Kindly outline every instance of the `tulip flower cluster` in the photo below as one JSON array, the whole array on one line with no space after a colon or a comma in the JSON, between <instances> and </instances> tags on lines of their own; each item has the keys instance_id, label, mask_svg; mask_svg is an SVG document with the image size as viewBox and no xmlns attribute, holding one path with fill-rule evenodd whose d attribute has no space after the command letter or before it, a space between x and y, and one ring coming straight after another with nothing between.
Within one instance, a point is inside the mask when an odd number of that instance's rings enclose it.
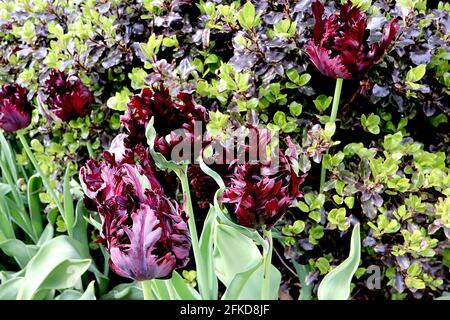
<instances>
[{"instance_id":1,"label":"tulip flower cluster","mask_svg":"<svg viewBox=\"0 0 450 320\"><path fill-rule=\"evenodd\" d=\"M80 175L88 200L92 202L102 218L102 229L100 240L111 254L111 269L119 275L138 280L143 280L167 277L174 269L186 266L190 248L190 239L186 222L186 216L169 196L169 189L174 187L170 176L157 170L151 157L144 132L151 118L154 117L154 127L157 135L154 148L169 159L171 149L181 140L175 131L181 128L188 132L188 140L194 143L193 129L195 120L207 124L208 116L205 108L194 103L191 94L181 91L174 100L164 85L160 84L144 89L138 94L131 97L127 111L121 119L122 125L127 133L119 134L112 142L109 150L104 152L102 161L89 160L85 167L81 168ZM220 199L237 223L247 227L258 228L264 225L269 228L285 213L294 200L301 196L299 188L303 180L294 169L295 148L290 147L291 152L289 156L280 151L275 155L280 164L273 168L271 161L241 162L236 159L230 164L222 165L227 188ZM213 179L207 175L196 164L190 164L188 174L195 194L199 196L199 201L205 207L212 202L212 197L218 188ZM267 144L268 130L252 128L258 132L258 136ZM247 153L252 153L251 147L246 145L242 148ZM164 187L169 181L170 187Z\"/></svg>"},{"instance_id":2,"label":"tulip flower cluster","mask_svg":"<svg viewBox=\"0 0 450 320\"><path fill-rule=\"evenodd\" d=\"M86 86L84 86L79 78L75 76L69 76L63 72L52 68L47 79L44 84L43 91L47 97L46 102L55 116L66 122L79 117L83 117L89 114L91 105L93 102L93 96ZM17 84L4 84L0 91L0 127L6 132L13 132L27 127L31 122L32 107L27 97L28 90Z\"/></svg>"},{"instance_id":3,"label":"tulip flower cluster","mask_svg":"<svg viewBox=\"0 0 450 320\"><path fill-rule=\"evenodd\" d=\"M203 108L194 104L190 95L186 93L179 93L177 102L173 100L168 90L162 84L144 89L130 100L126 114L121 117L121 122L127 133L120 134L113 140L109 149L103 153L103 161L89 160L84 168L80 168L80 179L83 183L88 200L92 201L101 217L102 229L100 240L111 254L110 264L113 271L122 276L137 280L145 280L169 277L174 269L184 267L188 261L191 244L187 223L187 216L174 200L169 196L176 187L171 176L157 170L150 153L145 136L145 129L153 116L158 136L156 140L156 150L167 156L179 140L172 131L181 128L189 128L189 124L196 117L204 117Z\"/></svg>"},{"instance_id":4,"label":"tulip flower cluster","mask_svg":"<svg viewBox=\"0 0 450 320\"><path fill-rule=\"evenodd\" d=\"M137 147L133 150L127 148L124 144L125 134L115 138L110 149L104 153L104 161L89 160L86 165L80 171L80 178L85 188L86 195L95 205L100 215L102 222L102 228L100 239L110 253L110 265L112 270L121 276L137 280L144 280L169 277L175 268L184 267L189 260L190 238L186 222L187 218L183 213L176 202L165 195L161 184L147 150Z\"/></svg>"},{"instance_id":5,"label":"tulip flower cluster","mask_svg":"<svg viewBox=\"0 0 450 320\"><path fill-rule=\"evenodd\" d=\"M174 131L184 129L193 139L194 121L200 121L204 123L207 121L207 113L205 108L195 104L191 94L187 92L182 92L177 95L177 101L173 100L167 88L160 84L156 85L151 88L144 88L141 93L133 96L128 105L128 109L125 115L121 117L121 121L128 133L128 141L131 146L145 141L145 130L146 126L152 117L154 118L154 125L157 135L155 143L155 150L163 154L166 158L170 158L171 152L174 146L181 141L182 137Z\"/></svg>"},{"instance_id":6,"label":"tulip flower cluster","mask_svg":"<svg viewBox=\"0 0 450 320\"><path fill-rule=\"evenodd\" d=\"M194 124L196 121L202 124L202 129L209 120L207 110L202 106L195 104L191 93L187 92L182 92L178 94L175 101L171 96L168 89L161 85L155 85L151 88L145 88L138 94L131 97L126 114L121 117L121 121L128 134L127 142L130 147L140 143L145 145L145 129L151 117L154 117L154 125L157 136L155 140L155 150L164 155L167 159L171 159L171 152L176 145L183 139L190 139L192 146L195 140L202 137L194 137ZM202 172L198 165L192 164L188 169L188 173L195 197L198 203L201 208L207 208L212 199L217 188L216 184L212 178ZM183 128L183 132L188 137L183 137L176 131ZM198 155L192 154L191 163ZM210 141L205 141L205 145Z\"/></svg>"},{"instance_id":7,"label":"tulip flower cluster","mask_svg":"<svg viewBox=\"0 0 450 320\"><path fill-rule=\"evenodd\" d=\"M175 200L177 185L175 178L169 174L158 170L147 143L146 129L152 117L156 136L154 149L170 161L174 147L187 137L193 146L201 138L201 150L213 142L211 137L195 136L195 126L198 121L205 127L209 120L208 109L195 103L191 92L181 92L174 98L161 82L145 89L131 97L125 113L120 119L123 132L114 138L108 150L102 154L102 160L90 159L78 172L86 197L86 206L99 212L102 225L99 240L110 254L110 268L120 276L140 281L158 278L169 278L175 269L185 267L189 260L191 241L186 214ZM288 148L271 154L269 159L234 158L230 163L216 166L226 185L219 200L234 221L243 226L266 232L283 216L298 198L303 197L300 188L304 178L298 171L297 149L288 136L286 142ZM366 32L367 16L363 11L349 2L341 6L338 11L324 19L324 7L319 0L314 0L312 7L315 22L313 37L306 47L306 52L317 69L326 76L337 79L356 79L362 77L373 64L379 61L386 52L398 31L397 19L393 19L386 27L380 42L369 45ZM91 112L94 96L78 77L56 70L51 70L41 92L52 114L64 122L87 116ZM18 85L3 85L0 91L0 127L7 132L14 132L30 125L32 108L27 98L28 90ZM192 163L188 168L187 174L200 208L208 208L218 188L214 179L204 173L200 167ZM257 132L257 140L267 146L270 141L269 130L246 125L248 129ZM253 153L254 146L244 143L240 148L246 156ZM341 86L333 102L334 123L340 94ZM200 155L192 154L191 163ZM185 136L180 135L180 129L184 130Z\"/></svg>"}]
</instances>

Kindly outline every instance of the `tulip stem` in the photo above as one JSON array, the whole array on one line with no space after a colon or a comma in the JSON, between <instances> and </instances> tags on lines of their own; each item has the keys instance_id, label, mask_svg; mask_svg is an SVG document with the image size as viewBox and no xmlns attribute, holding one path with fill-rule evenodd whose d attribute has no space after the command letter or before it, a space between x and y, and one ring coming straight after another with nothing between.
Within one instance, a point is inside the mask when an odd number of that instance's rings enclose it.
<instances>
[{"instance_id":1,"label":"tulip stem","mask_svg":"<svg viewBox=\"0 0 450 320\"><path fill-rule=\"evenodd\" d=\"M204 279L207 270L203 270L203 265L201 262L201 257L199 243L195 221L195 219L189 185L187 174L187 167L184 167L176 172L181 182L182 189L183 193L185 208L186 212L188 216L188 225L191 237L192 248L193 250L197 272L199 290L202 297L206 299L208 287L206 288L207 284Z\"/></svg>"},{"instance_id":2,"label":"tulip stem","mask_svg":"<svg viewBox=\"0 0 450 320\"><path fill-rule=\"evenodd\" d=\"M141 281L142 288L144 300L156 300L154 294L153 296L152 287L152 280L143 280L145 281Z\"/></svg>"},{"instance_id":3,"label":"tulip stem","mask_svg":"<svg viewBox=\"0 0 450 320\"><path fill-rule=\"evenodd\" d=\"M262 300L269 300L270 298L270 279L271 265L273 245L272 234L271 229L267 230L265 226L263 228L263 234L267 240L268 244L267 248L264 248L263 253L264 275L262 286L261 296Z\"/></svg>"},{"instance_id":4,"label":"tulip stem","mask_svg":"<svg viewBox=\"0 0 450 320\"><path fill-rule=\"evenodd\" d=\"M17 136L19 139L27 155L34 167L37 172L41 178L42 182L47 190L48 193L55 203L62 217L65 217L62 205L54 191L46 175L41 169L35 158L33 153L28 144L26 139L21 132L17 132Z\"/></svg>"},{"instance_id":5,"label":"tulip stem","mask_svg":"<svg viewBox=\"0 0 450 320\"><path fill-rule=\"evenodd\" d=\"M333 100L332 108L330 117L329 122L334 123L336 122L337 115L339 106L341 93L343 84L343 79L339 77L336 81L335 90ZM323 193L324 189L326 174L326 169L324 165L323 158L322 159L321 173L320 180L320 193Z\"/></svg>"},{"instance_id":6,"label":"tulip stem","mask_svg":"<svg viewBox=\"0 0 450 320\"><path fill-rule=\"evenodd\" d=\"M343 84L343 80L342 78L338 78L336 81L335 90L333 100L332 109L329 122L335 123L337 116L338 108L339 106L341 93Z\"/></svg>"},{"instance_id":7,"label":"tulip stem","mask_svg":"<svg viewBox=\"0 0 450 320\"><path fill-rule=\"evenodd\" d=\"M88 151L89 157L93 159L95 159L95 154L93 150L92 145L90 142L91 141L86 141L86 147Z\"/></svg>"}]
</instances>

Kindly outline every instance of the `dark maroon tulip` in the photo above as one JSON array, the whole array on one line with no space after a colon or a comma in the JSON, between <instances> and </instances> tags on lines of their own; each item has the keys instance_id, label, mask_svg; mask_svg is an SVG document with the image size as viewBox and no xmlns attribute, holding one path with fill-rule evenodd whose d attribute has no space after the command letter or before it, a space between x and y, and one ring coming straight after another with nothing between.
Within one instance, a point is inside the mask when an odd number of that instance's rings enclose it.
<instances>
[{"instance_id":1,"label":"dark maroon tulip","mask_svg":"<svg viewBox=\"0 0 450 320\"><path fill-rule=\"evenodd\" d=\"M169 277L172 271L176 268L184 267L188 261L190 246L190 238L185 216L176 203L166 196L160 183L157 178L147 151L143 149L141 145L136 146L136 150L130 149L124 145L125 135L119 135L112 143L110 149L104 153L105 161L99 161L89 160L86 165L80 169L80 180L83 184L86 196L90 199L98 211L102 221L102 231L99 239L110 253L110 265L112 270L122 276L137 280L144 280Z\"/></svg>"},{"instance_id":2,"label":"dark maroon tulip","mask_svg":"<svg viewBox=\"0 0 450 320\"><path fill-rule=\"evenodd\" d=\"M17 84L4 84L0 91L0 128L7 132L13 132L27 127L31 121L31 115L32 109L30 104L27 99L28 91L24 88Z\"/></svg>"},{"instance_id":3,"label":"dark maroon tulip","mask_svg":"<svg viewBox=\"0 0 450 320\"><path fill-rule=\"evenodd\" d=\"M188 263L191 244L189 233L186 222L182 217L176 204L163 196L148 190L144 193L146 197L137 210L122 217L118 216L110 225L109 249L111 260L110 266L113 271L121 276L137 280L144 280L169 277L174 269L183 267ZM125 223L131 218L131 222Z\"/></svg>"},{"instance_id":4,"label":"dark maroon tulip","mask_svg":"<svg viewBox=\"0 0 450 320\"><path fill-rule=\"evenodd\" d=\"M128 132L129 137L128 141L130 145L134 145L140 142L145 142L145 129L151 117L154 117L154 125L157 135L155 143L155 150L168 157L173 147L183 138L173 132L176 130L184 128L186 133L193 134L193 121L198 121L205 122L207 115L205 108L195 104L191 94L187 92L182 92L178 94L176 100L172 99L168 89L161 84L156 84L150 88L145 88L138 94L133 96L128 105L128 109L125 115L120 117L122 124Z\"/></svg>"},{"instance_id":5,"label":"dark maroon tulip","mask_svg":"<svg viewBox=\"0 0 450 320\"><path fill-rule=\"evenodd\" d=\"M323 20L324 7L320 1L315 0L312 5L312 9L315 21L312 40L310 40L306 48L307 53L313 63L320 72L326 76L333 78L354 79L362 77L372 65L378 62L386 52L393 40L399 28L397 18L391 20L386 27L381 42L369 45L366 32L367 22L367 18L365 12L355 6L349 1L341 7L338 11Z\"/></svg>"},{"instance_id":6,"label":"dark maroon tulip","mask_svg":"<svg viewBox=\"0 0 450 320\"><path fill-rule=\"evenodd\" d=\"M174 147L182 141L190 141L190 145L194 145L195 139L203 139L202 135L194 136L196 121L201 125L203 131L208 120L208 115L207 111L203 106L197 105L194 101L191 93L185 91L178 94L175 99L171 95L168 89L162 84L155 83L153 86L142 89L140 93L132 97L128 105L128 109L125 115L121 117L121 122L127 131L128 136L125 140L126 145L132 148L139 144L146 145L145 129L149 121L153 116L156 135L154 149L163 155L169 160L177 160L172 158L172 151ZM199 170L191 170L195 165L189 166L191 186L194 186L194 195L201 197L196 199L200 202L202 207L206 206L204 200L201 181L208 180L210 185L215 185L212 179ZM190 159L192 164L197 156L192 152ZM177 155L178 156L183 156L183 160L188 160L187 155ZM164 177L165 181L170 183L170 177ZM168 193L167 189L164 190Z\"/></svg>"},{"instance_id":7,"label":"dark maroon tulip","mask_svg":"<svg viewBox=\"0 0 450 320\"><path fill-rule=\"evenodd\" d=\"M93 96L89 90L81 81L77 76L68 76L63 72L52 68L48 79L45 82L44 92L47 96L47 103L50 107L52 111L57 117L63 121L68 122L79 117L83 117L89 114L91 110L91 105L93 102Z\"/></svg>"},{"instance_id":8,"label":"dark maroon tulip","mask_svg":"<svg viewBox=\"0 0 450 320\"><path fill-rule=\"evenodd\" d=\"M135 190L141 185L135 173L143 176L148 183L147 187L156 192L156 191L164 193L166 189L164 185L172 181L166 180L164 175L156 170L156 166L150 156L148 149L140 144L131 149L126 146L125 141L127 134L119 134L112 142L110 148L102 154L105 161L96 161L91 159L87 161L86 166L80 169L80 180L84 183L86 195L94 201L97 206L108 201L124 191L121 191L134 185ZM140 188L138 194L144 193ZM133 177L135 180L128 180Z\"/></svg>"},{"instance_id":9,"label":"dark maroon tulip","mask_svg":"<svg viewBox=\"0 0 450 320\"><path fill-rule=\"evenodd\" d=\"M294 150L290 156L286 156L281 150L278 153L278 166L272 167L273 158L268 161L248 161L241 163L235 161L230 165L231 175L226 183L227 188L222 195L221 201L238 224L251 228L258 228L264 225L269 228L275 224L286 212L295 199L301 197L300 186L304 179L295 172L293 165ZM251 149L247 149L246 152L251 152Z\"/></svg>"}]
</instances>

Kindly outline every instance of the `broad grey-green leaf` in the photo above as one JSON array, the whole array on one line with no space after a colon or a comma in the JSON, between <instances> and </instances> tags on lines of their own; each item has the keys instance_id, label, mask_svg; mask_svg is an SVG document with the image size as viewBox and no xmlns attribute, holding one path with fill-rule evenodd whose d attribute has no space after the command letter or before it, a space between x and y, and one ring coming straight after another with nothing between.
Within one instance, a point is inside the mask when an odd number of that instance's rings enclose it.
<instances>
[{"instance_id":1,"label":"broad grey-green leaf","mask_svg":"<svg viewBox=\"0 0 450 320\"><path fill-rule=\"evenodd\" d=\"M213 232L217 223L216 218L215 209L212 205L204 222L202 233L200 237L199 244L200 254L202 258L198 263L201 264L199 272L197 275L197 280L200 292L201 292L204 299L216 300L218 295L218 283L216 275L214 271L213 248Z\"/></svg>"},{"instance_id":2,"label":"broad grey-green leaf","mask_svg":"<svg viewBox=\"0 0 450 320\"><path fill-rule=\"evenodd\" d=\"M8 194L11 190L11 186L8 184L4 183L0 183L0 196L4 196Z\"/></svg>"},{"instance_id":3,"label":"broad grey-green leaf","mask_svg":"<svg viewBox=\"0 0 450 320\"><path fill-rule=\"evenodd\" d=\"M81 279L82 274L88 269L91 264L91 259L68 259L58 264L41 284L39 288L40 290L59 289L63 289L73 287L78 284Z\"/></svg>"},{"instance_id":4,"label":"broad grey-green leaf","mask_svg":"<svg viewBox=\"0 0 450 320\"><path fill-rule=\"evenodd\" d=\"M82 295L79 299L80 300L96 300L95 291L95 286L94 288L95 281L91 281L86 289Z\"/></svg>"},{"instance_id":5,"label":"broad grey-green leaf","mask_svg":"<svg viewBox=\"0 0 450 320\"><path fill-rule=\"evenodd\" d=\"M238 274L234 277L227 289L222 298L224 300L260 300L264 275L264 265L261 258L261 262L256 264L256 268L254 267L248 270ZM274 300L278 299L278 294L281 281L281 273L271 264L270 275L270 285L269 289L270 295L269 299Z\"/></svg>"},{"instance_id":6,"label":"broad grey-green leaf","mask_svg":"<svg viewBox=\"0 0 450 320\"><path fill-rule=\"evenodd\" d=\"M0 249L7 255L14 258L17 262L21 268L24 268L32 257L35 255L38 250L38 246L34 245L28 245L19 240L15 239L10 239L0 242Z\"/></svg>"},{"instance_id":7,"label":"broad grey-green leaf","mask_svg":"<svg viewBox=\"0 0 450 320\"><path fill-rule=\"evenodd\" d=\"M232 227L222 224L217 224L215 229L214 240L214 250L213 254L216 273L219 279L227 286L231 283L236 274L243 272L262 258L259 250L253 240L247 237Z\"/></svg>"},{"instance_id":8,"label":"broad grey-green leaf","mask_svg":"<svg viewBox=\"0 0 450 320\"><path fill-rule=\"evenodd\" d=\"M80 254L79 245L76 241L66 236L59 236L45 243L27 265L25 271L24 280L18 294L17 299L33 299L35 294L42 289L64 289L75 285L81 276L89 267L91 263L91 259L86 259Z\"/></svg>"},{"instance_id":9,"label":"broad grey-green leaf","mask_svg":"<svg viewBox=\"0 0 450 320\"><path fill-rule=\"evenodd\" d=\"M181 300L200 300L201 298L199 293L193 288L175 271L174 271L172 275L172 277L170 281L173 288Z\"/></svg>"},{"instance_id":10,"label":"broad grey-green leaf","mask_svg":"<svg viewBox=\"0 0 450 320\"><path fill-rule=\"evenodd\" d=\"M72 196L70 190L70 178L71 180L70 171L70 164L68 164L65 172L64 179L64 212L63 216L68 232L69 235L72 236L72 232L74 225L75 217L75 213Z\"/></svg>"},{"instance_id":11,"label":"broad grey-green leaf","mask_svg":"<svg viewBox=\"0 0 450 320\"><path fill-rule=\"evenodd\" d=\"M31 224L28 218L23 211L22 211L17 207L17 203L13 200L7 197L0 197L0 212L2 216L0 219L0 227L3 232L7 238L15 238L11 223L10 222L12 221L20 227L24 231L34 240L35 238L33 233L31 229Z\"/></svg>"},{"instance_id":12,"label":"broad grey-green leaf","mask_svg":"<svg viewBox=\"0 0 450 320\"><path fill-rule=\"evenodd\" d=\"M226 290L221 300L230 300L237 299L244 288L249 279L256 270L262 266L264 266L263 259L257 260L245 270L235 275Z\"/></svg>"},{"instance_id":13,"label":"broad grey-green leaf","mask_svg":"<svg viewBox=\"0 0 450 320\"><path fill-rule=\"evenodd\" d=\"M200 300L201 298L200 294L194 289L193 289L176 271L172 273L172 278L165 280L160 279L156 279L150 280L150 287L152 292L153 298L160 300Z\"/></svg>"},{"instance_id":14,"label":"broad grey-green leaf","mask_svg":"<svg viewBox=\"0 0 450 320\"><path fill-rule=\"evenodd\" d=\"M3 283L14 278L23 277L25 273L25 269L21 269L21 270L17 272L9 271L0 271L0 282Z\"/></svg>"},{"instance_id":15,"label":"broad grey-green leaf","mask_svg":"<svg viewBox=\"0 0 450 320\"><path fill-rule=\"evenodd\" d=\"M75 218L72 237L79 242L83 251L83 254L88 255L89 253L89 242L87 234L88 234L87 229L87 222L85 218L88 216L87 210L84 206L83 200L79 200L76 206L75 213Z\"/></svg>"},{"instance_id":16,"label":"broad grey-green leaf","mask_svg":"<svg viewBox=\"0 0 450 320\"><path fill-rule=\"evenodd\" d=\"M53 239L54 233L54 228L52 224L48 223L41 234L41 235L37 243L38 246L41 246Z\"/></svg>"},{"instance_id":17,"label":"broad grey-green leaf","mask_svg":"<svg viewBox=\"0 0 450 320\"><path fill-rule=\"evenodd\" d=\"M109 292L101 297L102 300L143 300L143 294L140 282L133 282L131 283L126 283L120 284L116 286Z\"/></svg>"},{"instance_id":18,"label":"broad grey-green leaf","mask_svg":"<svg viewBox=\"0 0 450 320\"><path fill-rule=\"evenodd\" d=\"M23 282L23 277L16 277L18 278L13 278L8 280L4 282L0 285L0 300L15 300L18 292Z\"/></svg>"},{"instance_id":19,"label":"broad grey-green leaf","mask_svg":"<svg viewBox=\"0 0 450 320\"><path fill-rule=\"evenodd\" d=\"M8 165L8 168L10 171L13 181L17 181L18 178L15 158L13 154L12 150L9 144L5 138L2 132L0 130L0 145L2 153Z\"/></svg>"},{"instance_id":20,"label":"broad grey-green leaf","mask_svg":"<svg viewBox=\"0 0 450 320\"><path fill-rule=\"evenodd\" d=\"M360 226L358 223L353 229L351 238L350 251L348 258L326 275L320 284L318 290L318 296L319 300L347 300L350 296L350 292L351 280L357 269L360 261L361 251L360 230Z\"/></svg>"},{"instance_id":21,"label":"broad grey-green leaf","mask_svg":"<svg viewBox=\"0 0 450 320\"><path fill-rule=\"evenodd\" d=\"M0 241L2 241L8 239L15 238L15 235L11 217L10 217L8 208L7 208L3 197L0 197Z\"/></svg>"},{"instance_id":22,"label":"broad grey-green leaf","mask_svg":"<svg viewBox=\"0 0 450 320\"><path fill-rule=\"evenodd\" d=\"M80 291L71 289L67 289L69 290L64 290L61 294L55 297L54 300L78 300L81 298L82 294Z\"/></svg>"},{"instance_id":23,"label":"broad grey-green leaf","mask_svg":"<svg viewBox=\"0 0 450 320\"><path fill-rule=\"evenodd\" d=\"M59 295L60 296L55 297L55 300L96 300L95 293L95 286L94 288L95 281L91 281L85 291L83 292L76 290L71 289L65 290Z\"/></svg>"},{"instance_id":24,"label":"broad grey-green leaf","mask_svg":"<svg viewBox=\"0 0 450 320\"><path fill-rule=\"evenodd\" d=\"M152 279L154 280L151 280L151 288L153 292L153 294L156 298L158 300L179 300L178 297L169 291L169 287L165 284L167 280L156 279Z\"/></svg>"},{"instance_id":25,"label":"broad grey-green leaf","mask_svg":"<svg viewBox=\"0 0 450 320\"><path fill-rule=\"evenodd\" d=\"M89 248L89 244L87 228L88 218L87 220L88 213L84 205L83 200L80 199L77 203L75 210L75 219L72 237L75 240L79 243L80 253L85 257L90 257ZM92 263L89 269L89 271L93 272L96 278L99 289L101 294L105 290L108 284L109 280L104 274L99 271L95 263ZM106 261L109 259L105 259Z\"/></svg>"}]
</instances>

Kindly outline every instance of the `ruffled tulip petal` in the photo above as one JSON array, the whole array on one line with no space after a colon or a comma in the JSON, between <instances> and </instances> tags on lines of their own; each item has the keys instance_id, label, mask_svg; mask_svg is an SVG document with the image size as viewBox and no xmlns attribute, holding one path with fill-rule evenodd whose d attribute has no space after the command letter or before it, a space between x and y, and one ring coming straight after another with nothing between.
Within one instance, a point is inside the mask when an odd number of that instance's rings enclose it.
<instances>
[{"instance_id":1,"label":"ruffled tulip petal","mask_svg":"<svg viewBox=\"0 0 450 320\"><path fill-rule=\"evenodd\" d=\"M351 73L348 70L344 64L343 66L342 59L338 56L331 58L330 55L330 51L329 51L322 47L317 46L310 42L307 46L306 50L308 55L315 66L321 73L328 77L336 79L338 78L351 79L352 77Z\"/></svg>"},{"instance_id":2,"label":"ruffled tulip petal","mask_svg":"<svg viewBox=\"0 0 450 320\"><path fill-rule=\"evenodd\" d=\"M318 70L324 75L333 78L355 79L363 76L371 66L380 60L393 40L398 30L397 19L393 19L385 30L383 37L379 44L369 46L366 32L367 24L367 14L349 1L344 4L335 12L325 19L323 19L324 7L319 0L315 0L312 5L312 10L314 17L315 23L313 31L313 38L308 44L306 50L311 60Z\"/></svg>"},{"instance_id":3,"label":"ruffled tulip petal","mask_svg":"<svg viewBox=\"0 0 450 320\"><path fill-rule=\"evenodd\" d=\"M280 149L277 155L279 164L278 170L267 169L272 165L268 162L259 160L255 161L242 163L236 159L230 164L231 176L226 182L226 188L222 194L221 201L227 209L230 215L237 223L246 227L258 229L264 225L268 228L272 227L286 212L295 199L300 198L299 186L302 180L295 172L293 166L294 160L296 155L292 152L290 156L286 156ZM258 129L258 137L266 137L267 134L266 129ZM274 160L273 154L270 160L273 162ZM250 147L244 149L250 152Z\"/></svg>"},{"instance_id":4,"label":"ruffled tulip petal","mask_svg":"<svg viewBox=\"0 0 450 320\"><path fill-rule=\"evenodd\" d=\"M175 259L167 259L164 255L163 259L159 259L151 252L156 249L157 242L161 235L161 228L158 228L159 221L156 218L153 211L147 206L144 207L131 215L133 223L131 228L124 228L130 242L128 245L123 245L110 248L110 253L111 257L110 264L112 270L120 276L138 280L142 280L165 277L172 271L175 263Z\"/></svg>"},{"instance_id":5,"label":"ruffled tulip petal","mask_svg":"<svg viewBox=\"0 0 450 320\"><path fill-rule=\"evenodd\" d=\"M97 161L89 160L86 165L80 169L80 180L86 195L94 204L99 212L102 223L100 241L110 253L110 265L112 270L121 276L137 280L143 280L168 277L174 269L184 267L188 261L191 244L189 233L185 217L177 204L165 195L160 183L157 178L147 150L138 145L133 150L125 146L126 136L118 136L113 142L110 149L104 153L105 161ZM132 162L135 158L139 158L139 162Z\"/></svg>"},{"instance_id":6,"label":"ruffled tulip petal","mask_svg":"<svg viewBox=\"0 0 450 320\"><path fill-rule=\"evenodd\" d=\"M368 56L373 58L374 61L379 61L386 52L389 47L394 39L400 27L398 24L398 18L393 18L388 24L385 28L381 41L372 45L371 51L369 52Z\"/></svg>"},{"instance_id":7,"label":"ruffled tulip petal","mask_svg":"<svg viewBox=\"0 0 450 320\"><path fill-rule=\"evenodd\" d=\"M321 41L324 35L325 28L324 23L322 17L324 13L324 5L319 1L314 1L312 4L312 11L314 16L315 22L313 31L313 35L314 41L316 45L320 44Z\"/></svg>"}]
</instances>

